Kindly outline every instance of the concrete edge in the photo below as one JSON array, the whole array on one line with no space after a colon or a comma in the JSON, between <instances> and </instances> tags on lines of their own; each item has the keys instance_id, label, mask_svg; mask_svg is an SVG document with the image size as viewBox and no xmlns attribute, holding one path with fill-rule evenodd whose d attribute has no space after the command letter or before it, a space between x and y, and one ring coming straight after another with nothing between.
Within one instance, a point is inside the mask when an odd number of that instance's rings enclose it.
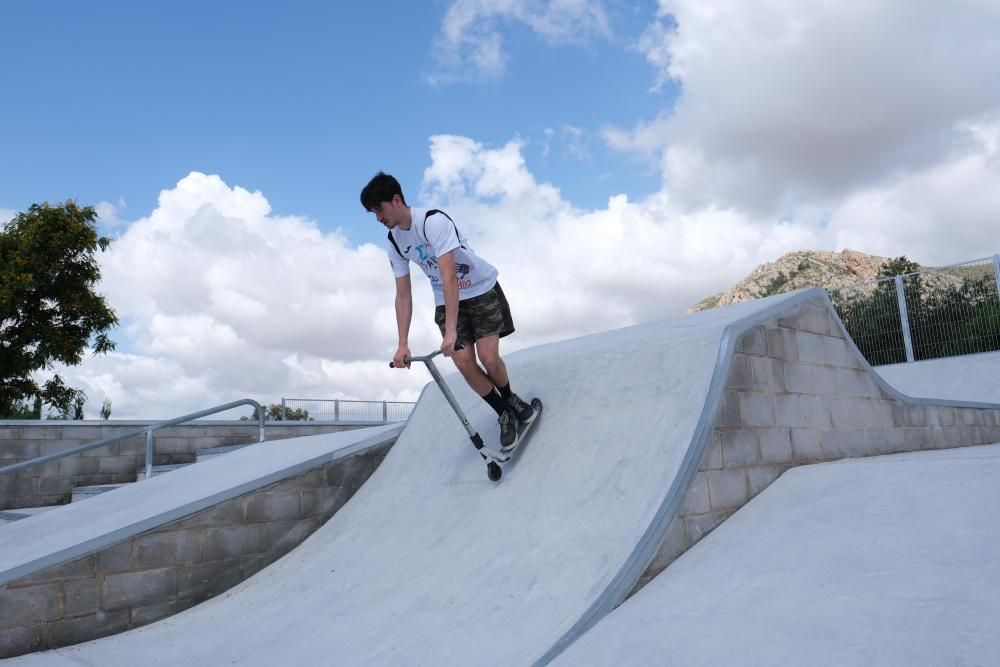
<instances>
[{"instance_id":1,"label":"concrete edge","mask_svg":"<svg viewBox=\"0 0 1000 667\"><path fill-rule=\"evenodd\" d=\"M396 440L405 426L404 422L375 434L369 435L354 442L308 458L229 487L225 489L144 517L65 548L59 548L0 571L0 587L9 582L59 564L68 562L141 533L179 519L254 490L299 474L327 462L352 455ZM42 516L23 519L17 522L19 527L29 525L36 519L49 518ZM342 433L363 434L365 430L340 432Z\"/></svg>"}]
</instances>

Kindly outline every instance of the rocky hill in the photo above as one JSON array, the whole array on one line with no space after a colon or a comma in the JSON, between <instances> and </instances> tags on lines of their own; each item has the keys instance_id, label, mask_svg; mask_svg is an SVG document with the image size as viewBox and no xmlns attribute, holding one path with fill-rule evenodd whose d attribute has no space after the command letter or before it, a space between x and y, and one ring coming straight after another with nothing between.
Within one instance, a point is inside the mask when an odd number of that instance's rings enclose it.
<instances>
[{"instance_id":1,"label":"rocky hill","mask_svg":"<svg viewBox=\"0 0 1000 667\"><path fill-rule=\"evenodd\" d=\"M799 251L787 253L776 261L762 264L733 287L721 293L708 298L691 307L687 312L695 312L746 301L817 285L828 289L873 280L878 276L879 268L888 259L846 249L841 253L824 251Z\"/></svg>"}]
</instances>

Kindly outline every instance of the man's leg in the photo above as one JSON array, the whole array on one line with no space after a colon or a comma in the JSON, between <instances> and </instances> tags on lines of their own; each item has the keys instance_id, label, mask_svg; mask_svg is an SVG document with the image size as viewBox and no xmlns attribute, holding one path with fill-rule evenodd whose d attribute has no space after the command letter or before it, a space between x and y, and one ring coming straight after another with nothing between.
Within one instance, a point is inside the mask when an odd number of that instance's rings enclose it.
<instances>
[{"instance_id":1,"label":"man's leg","mask_svg":"<svg viewBox=\"0 0 1000 667\"><path fill-rule=\"evenodd\" d=\"M455 364L469 385L478 395L483 396L493 391L494 383L491 379L476 362L475 347L471 345L468 345L461 350L455 352L452 357Z\"/></svg>"},{"instance_id":2,"label":"man's leg","mask_svg":"<svg viewBox=\"0 0 1000 667\"><path fill-rule=\"evenodd\" d=\"M505 364L499 354L499 335L493 335L478 339L475 345L475 352L485 368L489 379L498 389L510 385Z\"/></svg>"}]
</instances>

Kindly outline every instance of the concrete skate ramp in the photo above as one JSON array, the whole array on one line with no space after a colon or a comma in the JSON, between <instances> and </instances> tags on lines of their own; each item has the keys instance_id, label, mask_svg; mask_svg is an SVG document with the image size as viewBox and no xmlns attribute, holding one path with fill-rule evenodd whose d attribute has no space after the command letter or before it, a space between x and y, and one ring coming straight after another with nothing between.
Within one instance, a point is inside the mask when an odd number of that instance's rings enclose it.
<instances>
[{"instance_id":1,"label":"concrete skate ramp","mask_svg":"<svg viewBox=\"0 0 1000 667\"><path fill-rule=\"evenodd\" d=\"M896 389L907 395L926 398L986 402L1000 404L1000 352L992 352L875 367L875 371Z\"/></svg>"},{"instance_id":2,"label":"concrete skate ramp","mask_svg":"<svg viewBox=\"0 0 1000 667\"><path fill-rule=\"evenodd\" d=\"M685 554L646 587L606 617L552 663L576 667L584 665L880 665L1000 665L1000 637L995 624L1000 615L1000 525L993 514L1000 505L1000 444L942 451L912 453L800 467L790 471Z\"/></svg>"},{"instance_id":3,"label":"concrete skate ramp","mask_svg":"<svg viewBox=\"0 0 1000 667\"><path fill-rule=\"evenodd\" d=\"M654 555L702 452L737 334L823 293L812 290L521 351L507 358L514 389L524 397L541 396L547 407L531 438L499 484L487 481L485 466L435 385L428 385L400 438L378 470L339 513L290 554L224 595L158 623L95 642L23 658L25 664L133 665L138 655L147 664L329 664L524 665L547 662L625 596ZM495 447L498 436L495 414L454 375L448 380L477 430Z\"/></svg>"}]
</instances>

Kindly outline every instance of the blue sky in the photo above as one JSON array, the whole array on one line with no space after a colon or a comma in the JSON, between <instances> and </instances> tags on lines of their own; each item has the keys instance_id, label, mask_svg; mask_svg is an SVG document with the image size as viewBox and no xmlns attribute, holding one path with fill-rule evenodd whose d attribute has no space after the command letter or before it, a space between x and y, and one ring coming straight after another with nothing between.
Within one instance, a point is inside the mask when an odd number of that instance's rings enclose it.
<instances>
[{"instance_id":1,"label":"blue sky","mask_svg":"<svg viewBox=\"0 0 1000 667\"><path fill-rule=\"evenodd\" d=\"M611 3L606 9L612 33L583 45L546 43L526 27L513 26L504 39L511 56L502 79L434 85L436 35L448 6L441 2L340 3L193 2L37 2L0 5L0 23L17 28L5 31L5 52L14 56L0 71L0 88L8 92L0 134L0 152L7 166L0 182L0 208L20 210L35 201L72 198L86 204L126 202L120 217L133 219L150 214L159 193L193 170L222 175L228 182L264 192L276 212L308 216L325 229L343 226L356 242L374 240L379 233L356 204L359 189L378 168L394 173L414 192L428 163L428 137L443 133L475 137L486 144L502 144L516 137L526 142L525 157L540 178L556 182L575 206L600 208L618 191L644 195L659 189L660 175L654 163L607 148L596 136L608 124L629 125L669 105L673 89L650 93L654 73L639 49L631 48L655 13L656 3ZM575 142L567 126L583 131Z\"/></svg>"},{"instance_id":2,"label":"blue sky","mask_svg":"<svg viewBox=\"0 0 1000 667\"><path fill-rule=\"evenodd\" d=\"M996 253L1000 189L1000 87L984 85L1000 72L1000 4L969 0L891 0L804 3L799 0L438 0L388 3L120 2L0 2L6 60L0 66L0 220L38 201L72 199L97 207L115 243L101 257L102 291L121 318L116 352L58 372L88 393L88 415L112 398L115 417L170 417L247 396L274 403L283 396L412 400L428 377L387 369L397 343L392 281L381 228L357 203L360 189L379 168L399 177L411 203L443 207L459 223L477 251L498 267L518 331L504 341L504 352L684 313L689 306L736 283L757 266L796 250L858 251L938 266ZM425 279L415 278L411 349L428 350L440 345Z\"/></svg>"}]
</instances>

